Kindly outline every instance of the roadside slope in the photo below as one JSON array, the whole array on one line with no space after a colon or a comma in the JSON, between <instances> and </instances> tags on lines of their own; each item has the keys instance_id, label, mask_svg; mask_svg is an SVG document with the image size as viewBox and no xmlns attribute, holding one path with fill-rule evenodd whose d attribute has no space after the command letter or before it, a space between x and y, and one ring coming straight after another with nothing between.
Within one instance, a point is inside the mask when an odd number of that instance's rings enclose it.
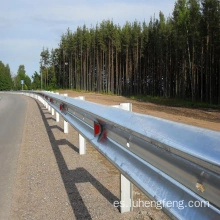
<instances>
[{"instance_id":1,"label":"roadside slope","mask_svg":"<svg viewBox=\"0 0 220 220\"><path fill-rule=\"evenodd\" d=\"M132 103L134 113L137 112L142 114L146 114L161 118L187 124L205 128L217 131L220 131L220 110L206 109L207 110L201 109L197 109L178 107L173 107L161 105L154 104L152 103L139 101L128 98L122 96L110 95L106 95L97 93L87 92L77 92L68 90L64 90L59 93L68 93L69 97L85 96L85 100L102 104L107 105L115 105L120 103L127 102Z\"/></svg>"}]
</instances>

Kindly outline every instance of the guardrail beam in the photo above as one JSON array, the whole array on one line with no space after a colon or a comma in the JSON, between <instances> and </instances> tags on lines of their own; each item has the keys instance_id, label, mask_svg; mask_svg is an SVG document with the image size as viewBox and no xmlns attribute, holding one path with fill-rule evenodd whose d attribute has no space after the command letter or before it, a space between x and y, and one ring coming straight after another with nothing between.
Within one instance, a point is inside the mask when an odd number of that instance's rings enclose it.
<instances>
[{"instance_id":1,"label":"guardrail beam","mask_svg":"<svg viewBox=\"0 0 220 220\"><path fill-rule=\"evenodd\" d=\"M38 94L42 96L42 100L45 105L50 105L67 121L78 131L82 138L79 137L79 142L85 138L103 155L130 181L134 184L152 200L156 202L164 202L162 208L171 218L178 219L189 219L193 216L198 219L219 219L220 213L220 199L219 195L220 191L220 133L206 129L170 121L152 116L134 113L94 103L69 98L46 92L31 91L30 93ZM191 202L209 203L206 207L188 206ZM79 153L86 154L85 141L82 145L79 143ZM177 201L181 202L182 206L170 206L171 201ZM130 187L122 187L122 191L131 198L128 192ZM129 199L121 197L121 201L125 207L125 200L129 202ZM100 128L93 129L96 123L100 124ZM64 111L60 111L60 104L64 105ZM50 103L48 98L52 98L54 102ZM127 107L127 110L131 111L132 107ZM121 212L126 212L122 208ZM118 107L122 108L123 104Z\"/></svg>"}]
</instances>

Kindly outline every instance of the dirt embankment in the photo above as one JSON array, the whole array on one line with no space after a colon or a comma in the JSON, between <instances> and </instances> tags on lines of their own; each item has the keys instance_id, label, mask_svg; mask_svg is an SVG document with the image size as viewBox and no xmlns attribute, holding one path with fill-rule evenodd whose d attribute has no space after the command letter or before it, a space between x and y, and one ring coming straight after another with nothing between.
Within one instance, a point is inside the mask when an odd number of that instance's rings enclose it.
<instances>
[{"instance_id":1,"label":"dirt embankment","mask_svg":"<svg viewBox=\"0 0 220 220\"><path fill-rule=\"evenodd\" d=\"M121 96L105 95L96 93L76 92L68 90L59 93L67 93L70 97L85 96L85 100L102 104L107 105L115 105L121 103L125 103L127 102L132 103L134 113L135 112L151 115L153 116L162 118L178 122L196 126L217 131L220 131L220 111L218 110L209 109L205 110L201 109L194 109L179 107L174 107L159 105L147 102L143 102L131 99Z\"/></svg>"}]
</instances>

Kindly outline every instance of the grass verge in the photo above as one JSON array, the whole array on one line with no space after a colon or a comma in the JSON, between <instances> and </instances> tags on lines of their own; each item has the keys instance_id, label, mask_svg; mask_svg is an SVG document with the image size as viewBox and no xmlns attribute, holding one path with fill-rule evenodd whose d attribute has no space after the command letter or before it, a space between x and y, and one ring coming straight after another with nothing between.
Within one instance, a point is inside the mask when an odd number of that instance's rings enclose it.
<instances>
[{"instance_id":1,"label":"grass verge","mask_svg":"<svg viewBox=\"0 0 220 220\"><path fill-rule=\"evenodd\" d=\"M220 105L215 105L207 103L201 102L193 102L190 100L185 100L174 98L167 98L155 96L143 95L131 95L133 96L129 96L129 98L139 101L150 102L156 104L168 106L177 107L194 108L211 109L215 109L220 110Z\"/></svg>"}]
</instances>

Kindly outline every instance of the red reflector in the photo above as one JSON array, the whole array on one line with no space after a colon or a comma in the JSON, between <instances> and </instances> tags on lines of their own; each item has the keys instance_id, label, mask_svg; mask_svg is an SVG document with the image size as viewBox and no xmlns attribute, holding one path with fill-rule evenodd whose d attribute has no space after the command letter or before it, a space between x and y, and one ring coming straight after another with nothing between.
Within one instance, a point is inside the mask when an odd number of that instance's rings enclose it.
<instances>
[{"instance_id":1,"label":"red reflector","mask_svg":"<svg viewBox=\"0 0 220 220\"><path fill-rule=\"evenodd\" d=\"M96 136L100 134L101 132L101 125L99 123L95 122L94 123L94 136Z\"/></svg>"},{"instance_id":2,"label":"red reflector","mask_svg":"<svg viewBox=\"0 0 220 220\"><path fill-rule=\"evenodd\" d=\"M50 102L53 103L53 99L51 97Z\"/></svg>"},{"instance_id":3,"label":"red reflector","mask_svg":"<svg viewBox=\"0 0 220 220\"><path fill-rule=\"evenodd\" d=\"M61 105L60 103L60 109L62 112L63 107L62 103Z\"/></svg>"}]
</instances>

